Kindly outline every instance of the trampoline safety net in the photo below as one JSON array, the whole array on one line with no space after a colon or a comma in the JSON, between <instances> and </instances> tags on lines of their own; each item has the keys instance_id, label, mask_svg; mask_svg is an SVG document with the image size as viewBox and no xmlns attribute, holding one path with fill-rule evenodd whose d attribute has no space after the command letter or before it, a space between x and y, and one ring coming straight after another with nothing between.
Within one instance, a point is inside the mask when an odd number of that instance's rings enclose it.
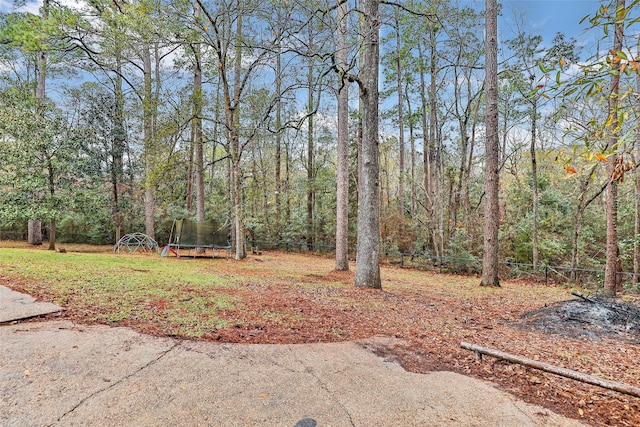
<instances>
[{"instance_id":1,"label":"trampoline safety net","mask_svg":"<svg viewBox=\"0 0 640 427\"><path fill-rule=\"evenodd\" d=\"M196 247L225 248L230 246L229 239L229 227L226 225L219 226L215 221L209 221L199 222L186 219L174 220L170 245L177 247Z\"/></svg>"}]
</instances>

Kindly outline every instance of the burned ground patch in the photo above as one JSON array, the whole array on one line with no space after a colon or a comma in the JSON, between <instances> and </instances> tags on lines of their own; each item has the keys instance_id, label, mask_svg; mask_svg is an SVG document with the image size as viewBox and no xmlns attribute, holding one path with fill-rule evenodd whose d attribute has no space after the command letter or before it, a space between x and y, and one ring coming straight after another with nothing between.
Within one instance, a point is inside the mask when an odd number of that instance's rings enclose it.
<instances>
[{"instance_id":1,"label":"burned ground patch","mask_svg":"<svg viewBox=\"0 0 640 427\"><path fill-rule=\"evenodd\" d=\"M599 341L605 338L623 340L635 343L640 343L640 307L632 303L609 299L587 297L577 294L575 299L548 304L543 308L525 313L521 316L522 322L518 323L515 327L540 330L544 332L573 337L586 337L595 341Z\"/></svg>"}]
</instances>

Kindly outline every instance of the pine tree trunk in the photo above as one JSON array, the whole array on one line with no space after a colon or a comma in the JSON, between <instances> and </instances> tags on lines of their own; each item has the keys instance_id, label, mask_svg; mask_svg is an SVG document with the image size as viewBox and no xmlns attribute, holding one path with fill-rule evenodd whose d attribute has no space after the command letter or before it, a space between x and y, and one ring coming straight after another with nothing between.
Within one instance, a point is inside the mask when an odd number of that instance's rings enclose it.
<instances>
[{"instance_id":1,"label":"pine tree trunk","mask_svg":"<svg viewBox=\"0 0 640 427\"><path fill-rule=\"evenodd\" d=\"M537 122L537 99L534 97L532 106L531 129L530 156L531 156L532 186L532 205L533 217L532 232L533 236L532 243L532 261L534 273L537 271L539 260L539 233L538 229L539 203L538 178L537 164L536 143L537 130L536 126Z\"/></svg>"},{"instance_id":2,"label":"pine tree trunk","mask_svg":"<svg viewBox=\"0 0 640 427\"><path fill-rule=\"evenodd\" d=\"M234 67L234 88L233 103L226 95L227 101L227 115L230 132L231 157L232 161L231 173L232 177L232 197L234 209L235 229L235 259L239 260L247 257L246 247L242 190L241 155L241 150L239 138L240 120L240 111L239 111L241 87L242 57L241 43L238 43L235 50ZM239 13L236 25L236 40L239 41L243 39L243 5L240 1L238 5ZM227 86L224 90L228 91Z\"/></svg>"},{"instance_id":3,"label":"pine tree trunk","mask_svg":"<svg viewBox=\"0 0 640 427\"><path fill-rule=\"evenodd\" d=\"M276 123L275 146L275 209L276 213L275 224L275 234L278 241L282 240L282 196L281 161L282 129L282 97L281 93L282 89L282 75L281 52L281 46L277 46L277 50L275 85L276 94L277 98L276 103ZM280 8L278 12L279 19L278 20L280 26Z\"/></svg>"},{"instance_id":4,"label":"pine tree trunk","mask_svg":"<svg viewBox=\"0 0 640 427\"><path fill-rule=\"evenodd\" d=\"M55 175L54 166L50 157L47 164L48 174L48 183L49 193L52 199L54 199L55 193ZM56 250L56 222L55 217L51 217L49 225L50 225L49 234L49 243L48 250Z\"/></svg>"},{"instance_id":5,"label":"pine tree trunk","mask_svg":"<svg viewBox=\"0 0 640 427\"><path fill-rule=\"evenodd\" d=\"M194 61L193 92L193 123L195 158L194 166L195 172L196 202L196 219L199 223L205 221L205 194L204 171L204 153L203 130L202 117L203 103L202 80L201 48L199 42L193 45ZM194 14L197 20L200 16L201 12L198 2L194 3ZM207 237L198 235L199 241L205 241Z\"/></svg>"},{"instance_id":6,"label":"pine tree trunk","mask_svg":"<svg viewBox=\"0 0 640 427\"><path fill-rule=\"evenodd\" d=\"M486 80L485 84L486 92L486 161L485 184L484 232L483 261L481 286L500 286L498 274L498 252L499 244L498 240L499 222L499 148L498 125L498 105L497 58L498 49L497 42L497 0L486 0Z\"/></svg>"},{"instance_id":7,"label":"pine tree trunk","mask_svg":"<svg viewBox=\"0 0 640 427\"><path fill-rule=\"evenodd\" d=\"M345 271L349 270L348 253L348 221L349 161L348 157L349 143L348 127L349 113L348 109L349 93L348 82L344 77L347 60L347 15L348 11L346 1L339 4L338 31L338 43L336 56L339 73L338 88L338 111L337 115L338 125L337 172L337 184L336 233L336 270Z\"/></svg>"},{"instance_id":8,"label":"pine tree trunk","mask_svg":"<svg viewBox=\"0 0 640 427\"><path fill-rule=\"evenodd\" d=\"M396 34L397 74L398 116L399 136L398 140L399 144L399 162L398 203L399 225L399 239L398 246L402 252L406 252L405 225L405 152L404 129L403 101L402 74L401 47L399 13L399 9L396 7L395 24L397 29Z\"/></svg>"},{"instance_id":9,"label":"pine tree trunk","mask_svg":"<svg viewBox=\"0 0 640 427\"><path fill-rule=\"evenodd\" d=\"M194 122L192 119L190 130L191 130L190 137L190 143L188 153L187 183L185 209L187 213L191 214L193 207L193 193L194 171L195 145L195 141Z\"/></svg>"},{"instance_id":10,"label":"pine tree trunk","mask_svg":"<svg viewBox=\"0 0 640 427\"><path fill-rule=\"evenodd\" d=\"M637 286L640 282L640 243L638 239L640 238L640 172L636 168L635 175L635 200L634 243L634 253L633 260L634 276L633 283ZM640 161L640 116L638 116L636 124L635 155L636 157L635 162ZM636 73L636 89L640 94L640 73ZM638 37L637 57L640 57L640 34ZM640 99L636 98L637 106L637 110L640 110Z\"/></svg>"},{"instance_id":11,"label":"pine tree trunk","mask_svg":"<svg viewBox=\"0 0 640 427\"><path fill-rule=\"evenodd\" d=\"M204 168L204 154L203 131L202 115L203 105L202 80L201 47L199 43L193 44L194 62L193 89L193 116L192 121L193 125L194 147L195 154L194 163L195 176L196 198L196 220L199 223L197 236L198 242L207 243L208 238L205 234L205 230L201 223L205 221L205 197ZM197 20L202 13L198 2L194 2L194 15ZM205 248L198 248L198 253L205 253Z\"/></svg>"},{"instance_id":12,"label":"pine tree trunk","mask_svg":"<svg viewBox=\"0 0 640 427\"><path fill-rule=\"evenodd\" d=\"M617 229L617 215L618 211L617 200L617 181L614 176L615 166L617 162L618 155L615 153L608 158L609 161L607 170L609 175L610 181L607 191L606 208L606 222L607 226L606 235L606 259L604 281L604 287L606 292L612 295L616 294L616 285L618 269L619 253ZM618 141L618 137L615 130L618 122L618 114L617 110L619 102L620 66L620 61L613 62L613 69L614 73L611 74L609 104L609 114L611 118L610 134L607 146L607 150L616 147ZM622 50L623 45L624 27L624 23L620 22L615 24L615 31L613 51L617 52ZM625 6L625 0L617 0L616 10L623 10Z\"/></svg>"},{"instance_id":13,"label":"pine tree trunk","mask_svg":"<svg viewBox=\"0 0 640 427\"><path fill-rule=\"evenodd\" d=\"M45 89L46 85L47 59L47 52L43 50L37 54L37 73L38 71L36 90L36 102L35 115L36 119L40 119L44 105L46 93ZM42 245L42 225L40 220L28 220L28 243L32 245ZM50 0L44 0L41 9L42 20L45 21L49 18L49 10Z\"/></svg>"},{"instance_id":14,"label":"pine tree trunk","mask_svg":"<svg viewBox=\"0 0 640 427\"><path fill-rule=\"evenodd\" d=\"M309 62L307 80L308 88L307 111L309 115L308 120L307 147L307 197L306 206L307 210L306 225L306 241L308 250L313 250L314 244L314 197L315 195L314 186L314 116L313 112L314 108L313 87L313 66L316 59L312 57ZM313 48L313 35L312 26L309 26L309 47Z\"/></svg>"},{"instance_id":15,"label":"pine tree trunk","mask_svg":"<svg viewBox=\"0 0 640 427\"><path fill-rule=\"evenodd\" d=\"M415 135L413 119L408 122L409 130L410 152L410 217L413 218L416 213L416 204L417 194L415 178L416 178L416 156ZM408 96L407 101L408 117L413 117L411 102L411 98Z\"/></svg>"},{"instance_id":16,"label":"pine tree trunk","mask_svg":"<svg viewBox=\"0 0 640 427\"><path fill-rule=\"evenodd\" d=\"M112 216L115 228L115 243L120 240L122 232L123 217L121 211L121 199L123 175L123 160L126 143L124 120L124 98L122 86L123 82L122 76L121 55L119 49L116 49L116 62L114 116L114 130L113 141L112 164L112 183L113 199Z\"/></svg>"},{"instance_id":17,"label":"pine tree trunk","mask_svg":"<svg viewBox=\"0 0 640 427\"><path fill-rule=\"evenodd\" d=\"M363 115L362 122L362 173L359 179L360 191L358 206L357 260L356 265L355 286L381 289L381 282L379 260L380 243L379 190L379 176L378 103L379 37L380 22L378 15L379 0L363 0L361 4L363 12L363 58L360 76L362 83L360 94Z\"/></svg>"},{"instance_id":18,"label":"pine tree trunk","mask_svg":"<svg viewBox=\"0 0 640 427\"><path fill-rule=\"evenodd\" d=\"M152 158L153 156L152 137L153 129L153 106L152 83L151 53L149 43L145 42L143 48L143 76L144 80L143 113L143 138L144 142L145 182L144 204L145 208L145 232L150 238L155 239L155 208L154 183L152 178L153 164Z\"/></svg>"},{"instance_id":19,"label":"pine tree trunk","mask_svg":"<svg viewBox=\"0 0 640 427\"><path fill-rule=\"evenodd\" d=\"M434 185L434 171L433 158L435 150L433 146L436 142L431 139L431 134L428 117L428 112L430 109L427 102L425 73L421 68L420 75L421 116L423 135L423 169L425 196L424 208L427 221L425 230L426 240L431 241L433 253L437 252L435 241L431 237L434 233L434 203L435 193L433 189ZM425 61L421 45L418 48L420 63ZM435 76L432 75L430 79L434 80ZM432 57L432 71L434 65Z\"/></svg>"},{"instance_id":20,"label":"pine tree trunk","mask_svg":"<svg viewBox=\"0 0 640 427\"><path fill-rule=\"evenodd\" d=\"M432 196L433 216L432 237L434 252L438 257L443 255L442 248L443 242L441 238L442 223L443 217L443 204L441 198L440 188L443 177L441 170L441 152L437 129L437 88L436 77L438 72L437 65L437 50L436 29L435 25L431 25L429 34L430 42L430 75L429 98L429 154L431 167L429 172L430 178ZM436 217L439 221L439 227L435 226Z\"/></svg>"}]
</instances>

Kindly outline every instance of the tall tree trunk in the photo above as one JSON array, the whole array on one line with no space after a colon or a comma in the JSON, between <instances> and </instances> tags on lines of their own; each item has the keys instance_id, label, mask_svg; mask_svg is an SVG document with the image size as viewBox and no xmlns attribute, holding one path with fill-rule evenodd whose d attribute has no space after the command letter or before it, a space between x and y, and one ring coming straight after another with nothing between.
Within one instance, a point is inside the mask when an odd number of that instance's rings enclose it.
<instances>
[{"instance_id":1,"label":"tall tree trunk","mask_svg":"<svg viewBox=\"0 0 640 427\"><path fill-rule=\"evenodd\" d=\"M634 276L633 283L637 286L640 282L640 242L638 241L640 234L640 172L636 168L635 175L635 200L634 243L634 253L633 260ZM638 116L636 124L635 155L635 163L637 164L640 160L640 116ZM640 93L640 73L636 73L636 91ZM640 57L640 34L638 37L637 57ZM640 112L640 99L636 98L637 108Z\"/></svg>"},{"instance_id":2,"label":"tall tree trunk","mask_svg":"<svg viewBox=\"0 0 640 427\"><path fill-rule=\"evenodd\" d=\"M37 70L38 72L36 90L36 102L35 115L36 119L41 118L45 103L46 91L47 56L47 51L43 48L37 55ZM29 220L28 233L28 243L32 245L42 245L41 221L37 219L35 220ZM44 0L41 9L41 17L43 21L47 21L49 14L50 0Z\"/></svg>"},{"instance_id":3,"label":"tall tree trunk","mask_svg":"<svg viewBox=\"0 0 640 427\"><path fill-rule=\"evenodd\" d=\"M38 80L37 97L38 107L44 107L45 95L46 66L47 58L46 52L44 50L40 53L40 57L38 63L38 67L41 72ZM54 166L51 157L48 157L48 163L47 167L48 171L48 185L51 198L53 201L55 194L55 189ZM56 221L54 216L52 216L49 221L49 243L48 250L56 250ZM49 0L45 0L41 10L42 18L45 22L49 17Z\"/></svg>"},{"instance_id":4,"label":"tall tree trunk","mask_svg":"<svg viewBox=\"0 0 640 427\"><path fill-rule=\"evenodd\" d=\"M434 218L437 214L439 221L438 229L434 226L432 230L432 237L435 254L441 256L443 255L442 223L443 221L443 206L440 189L443 176L441 169L440 142L437 132L438 127L437 122L437 85L436 81L437 71L437 51L436 28L435 23L430 26L430 78L429 101L430 106L429 125L429 154L431 167L429 172L430 174L430 181L432 188L433 206Z\"/></svg>"},{"instance_id":5,"label":"tall tree trunk","mask_svg":"<svg viewBox=\"0 0 640 427\"><path fill-rule=\"evenodd\" d=\"M461 94L461 83L456 83L460 81L458 67L454 67L453 71L454 91L454 108L458 123L460 136L460 156L459 161L460 163L457 182L450 194L451 201L450 206L449 213L451 229L455 230L457 226L458 211L461 195L467 161L468 135L467 130L470 110L469 105L472 101L471 96L471 82L467 81L467 106L461 113L461 104L464 98ZM463 46L458 46L458 58L462 56ZM462 82L469 80L463 78Z\"/></svg>"},{"instance_id":6,"label":"tall tree trunk","mask_svg":"<svg viewBox=\"0 0 640 427\"><path fill-rule=\"evenodd\" d=\"M348 156L349 146L348 124L349 116L348 106L349 96L348 80L345 78L347 61L347 37L348 33L347 20L348 7L346 2L340 2L338 12L338 31L336 59L338 70L338 106L337 119L338 123L337 172L337 197L336 220L336 270L345 271L349 270L348 253L348 218L349 162Z\"/></svg>"},{"instance_id":7,"label":"tall tree trunk","mask_svg":"<svg viewBox=\"0 0 640 427\"><path fill-rule=\"evenodd\" d=\"M463 120L459 120L460 130L460 163L457 180L454 179L454 187L451 191L451 204L449 213L451 228L454 233L457 226L458 211L461 199L463 185L466 172L467 159L468 155L467 152L469 145L469 137L467 133L468 117L466 114Z\"/></svg>"},{"instance_id":8,"label":"tall tree trunk","mask_svg":"<svg viewBox=\"0 0 640 427\"><path fill-rule=\"evenodd\" d=\"M619 254L617 228L617 180L614 174L618 156L616 151L609 158L608 168L607 168L610 180L607 191L606 204L606 221L607 225L606 234L606 258L604 282L605 291L614 296L616 292ZM614 149L618 143L618 139L616 127L618 126L618 115L620 72L620 61L613 61L613 67L614 73L611 74L609 102L609 114L611 118L611 124L609 128L610 133L607 145L608 150ZM613 51L617 52L621 51L623 46L624 26L624 22L617 22L615 25L615 31ZM617 0L616 5L616 10L623 10L625 7L625 0Z\"/></svg>"},{"instance_id":9,"label":"tall tree trunk","mask_svg":"<svg viewBox=\"0 0 640 427\"><path fill-rule=\"evenodd\" d=\"M152 79L151 48L149 42L144 42L142 49L143 61L143 82L144 86L143 103L143 143L145 170L145 192L144 196L145 214L145 231L148 236L155 240L155 231L154 218L155 202L153 172L153 104Z\"/></svg>"},{"instance_id":10,"label":"tall tree trunk","mask_svg":"<svg viewBox=\"0 0 640 427\"><path fill-rule=\"evenodd\" d=\"M245 259L247 255L246 248L243 206L241 160L241 149L239 140L240 118L239 113L241 82L242 60L241 40L243 36L243 5L240 1L238 6L239 12L236 25L236 36L237 44L235 52L233 110L227 107L227 113L230 117L231 141L232 177L232 193L234 209L235 225L235 260ZM229 101L226 105L230 106L233 104Z\"/></svg>"},{"instance_id":11,"label":"tall tree trunk","mask_svg":"<svg viewBox=\"0 0 640 427\"><path fill-rule=\"evenodd\" d=\"M276 94L277 98L276 103L276 123L275 146L275 207L276 211L275 226L275 234L278 241L282 239L282 189L281 168L282 158L281 150L282 140L282 98L281 94L282 88L282 80L281 47L279 43L277 47L276 67L275 86ZM278 9L278 24L280 27L280 9Z\"/></svg>"},{"instance_id":12,"label":"tall tree trunk","mask_svg":"<svg viewBox=\"0 0 640 427\"><path fill-rule=\"evenodd\" d=\"M290 146L289 142L285 142L285 186L284 191L286 196L285 213L284 227L288 228L291 218L291 201L290 188L289 184L291 181L291 161Z\"/></svg>"},{"instance_id":13,"label":"tall tree trunk","mask_svg":"<svg viewBox=\"0 0 640 427\"><path fill-rule=\"evenodd\" d=\"M193 98L193 118L192 116L195 158L194 166L195 172L196 202L196 220L199 223L205 222L205 212L204 153L203 130L202 116L203 108L202 75L201 50L200 43L195 43L192 47L194 55ZM208 238L204 227L200 224L198 224L197 233L197 238L198 242L205 242ZM196 0L194 3L194 17L198 20L202 13L200 6ZM205 252L205 248L198 248L197 250L200 254Z\"/></svg>"},{"instance_id":14,"label":"tall tree trunk","mask_svg":"<svg viewBox=\"0 0 640 427\"><path fill-rule=\"evenodd\" d=\"M205 196L204 173L204 153L202 113L203 109L202 76L201 51L201 47L199 43L195 43L193 47L194 59L193 94L193 122L195 153L195 173L196 195L196 221L205 221ZM197 20L201 15L201 10L197 0L194 4L194 14Z\"/></svg>"},{"instance_id":15,"label":"tall tree trunk","mask_svg":"<svg viewBox=\"0 0 640 427\"><path fill-rule=\"evenodd\" d=\"M236 229L235 206L235 201L233 187L233 179L231 155L231 149L229 149L230 154L226 159L226 192L227 198L230 203L229 222L230 220L230 237L233 250L235 251L236 245ZM229 133L229 141L231 141L230 131Z\"/></svg>"},{"instance_id":16,"label":"tall tree trunk","mask_svg":"<svg viewBox=\"0 0 640 427\"><path fill-rule=\"evenodd\" d=\"M471 179L471 172L473 164L476 136L476 129L478 122L478 116L481 99L479 96L475 103L469 149L468 162L466 168L466 173L464 180L462 201L463 209L463 213L466 220L465 226L468 233L472 233L474 229L473 225L474 223L474 216L471 215L470 190L469 184Z\"/></svg>"},{"instance_id":17,"label":"tall tree trunk","mask_svg":"<svg viewBox=\"0 0 640 427\"><path fill-rule=\"evenodd\" d=\"M361 4L363 12L363 50L360 77L362 84L360 95L362 106L362 124L363 128L362 155L362 173L359 180L360 192L358 210L357 262L356 263L355 286L381 289L381 282L379 260L380 243L379 190L379 172L378 107L379 35L380 23L378 15L379 0L363 0Z\"/></svg>"},{"instance_id":18,"label":"tall tree trunk","mask_svg":"<svg viewBox=\"0 0 640 427\"><path fill-rule=\"evenodd\" d=\"M416 179L416 158L415 135L415 126L412 117L413 117L411 101L410 97L407 96L407 112L410 119L408 124L409 128L410 154L410 217L413 218L416 213L416 203L417 195L415 177ZM409 90L409 85L407 82L407 87L405 93Z\"/></svg>"},{"instance_id":19,"label":"tall tree trunk","mask_svg":"<svg viewBox=\"0 0 640 427\"><path fill-rule=\"evenodd\" d=\"M538 182L537 159L536 149L537 127L537 99L534 94L532 102L531 133L530 152L531 159L532 187L532 205L533 221L532 232L533 236L532 243L532 262L534 272L536 272L538 267L539 247L539 197Z\"/></svg>"},{"instance_id":20,"label":"tall tree trunk","mask_svg":"<svg viewBox=\"0 0 640 427\"><path fill-rule=\"evenodd\" d=\"M55 196L55 172L53 162L50 156L47 163L48 175L48 187L51 198L53 200ZM56 220L53 215L50 219L49 239L49 243L48 250L56 250L56 232L57 234L56 225Z\"/></svg>"},{"instance_id":21,"label":"tall tree trunk","mask_svg":"<svg viewBox=\"0 0 640 427\"><path fill-rule=\"evenodd\" d=\"M497 40L497 0L486 0L486 84L485 82L487 104L486 109L486 164L485 187L484 231L483 264L481 286L500 286L498 274L498 252L499 244L498 240L499 222L499 148L498 125L498 101L497 56L498 51Z\"/></svg>"},{"instance_id":22,"label":"tall tree trunk","mask_svg":"<svg viewBox=\"0 0 640 427\"><path fill-rule=\"evenodd\" d=\"M124 120L124 107L123 80L121 75L122 71L120 48L116 48L116 73L114 82L115 86L114 119L113 151L112 156L112 181L113 201L112 216L115 228L115 243L120 240L122 232L123 218L121 210L121 200L123 173L123 160L126 143L126 138Z\"/></svg>"},{"instance_id":23,"label":"tall tree trunk","mask_svg":"<svg viewBox=\"0 0 640 427\"><path fill-rule=\"evenodd\" d=\"M190 141L188 155L187 183L186 196L185 209L188 214L191 214L193 207L193 193L194 171L195 143L195 136L194 121L192 118L190 129Z\"/></svg>"},{"instance_id":24,"label":"tall tree trunk","mask_svg":"<svg viewBox=\"0 0 640 427\"><path fill-rule=\"evenodd\" d=\"M313 225L314 209L314 117L313 77L314 73L313 67L315 59L312 55L309 60L307 80L308 88L308 92L307 107L309 116L308 121L307 148L307 200L306 205L307 209L306 228L306 234L307 248L313 251L314 239L314 229ZM313 25L309 25L309 48L313 50Z\"/></svg>"},{"instance_id":25,"label":"tall tree trunk","mask_svg":"<svg viewBox=\"0 0 640 427\"><path fill-rule=\"evenodd\" d=\"M396 7L395 20L396 29L397 71L397 88L398 102L399 150L399 168L398 211L400 224L399 225L399 239L398 246L402 252L406 252L405 225L405 153L404 128L403 98L401 47L399 13L399 9Z\"/></svg>"},{"instance_id":26,"label":"tall tree trunk","mask_svg":"<svg viewBox=\"0 0 640 427\"><path fill-rule=\"evenodd\" d=\"M424 203L426 222L426 235L431 242L433 252L437 254L437 248L435 242L432 238L434 228L434 201L435 195L433 190L434 182L434 172L433 158L434 150L432 143L428 117L428 112L429 108L427 100L426 89L426 81L424 69L420 67L420 78L421 84L419 85L421 98L421 116L423 135L423 170L425 197L425 203ZM419 59L420 64L425 62L421 45L418 45Z\"/></svg>"}]
</instances>

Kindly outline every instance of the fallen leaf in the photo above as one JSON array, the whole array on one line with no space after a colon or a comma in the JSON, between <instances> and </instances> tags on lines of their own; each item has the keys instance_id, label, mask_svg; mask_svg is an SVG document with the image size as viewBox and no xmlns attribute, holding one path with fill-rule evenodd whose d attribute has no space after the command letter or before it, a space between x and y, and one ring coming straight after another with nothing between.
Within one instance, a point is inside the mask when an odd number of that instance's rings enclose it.
<instances>
[{"instance_id":1,"label":"fallen leaf","mask_svg":"<svg viewBox=\"0 0 640 427\"><path fill-rule=\"evenodd\" d=\"M269 394L265 393L261 393L259 397L265 399L269 397Z\"/></svg>"}]
</instances>

